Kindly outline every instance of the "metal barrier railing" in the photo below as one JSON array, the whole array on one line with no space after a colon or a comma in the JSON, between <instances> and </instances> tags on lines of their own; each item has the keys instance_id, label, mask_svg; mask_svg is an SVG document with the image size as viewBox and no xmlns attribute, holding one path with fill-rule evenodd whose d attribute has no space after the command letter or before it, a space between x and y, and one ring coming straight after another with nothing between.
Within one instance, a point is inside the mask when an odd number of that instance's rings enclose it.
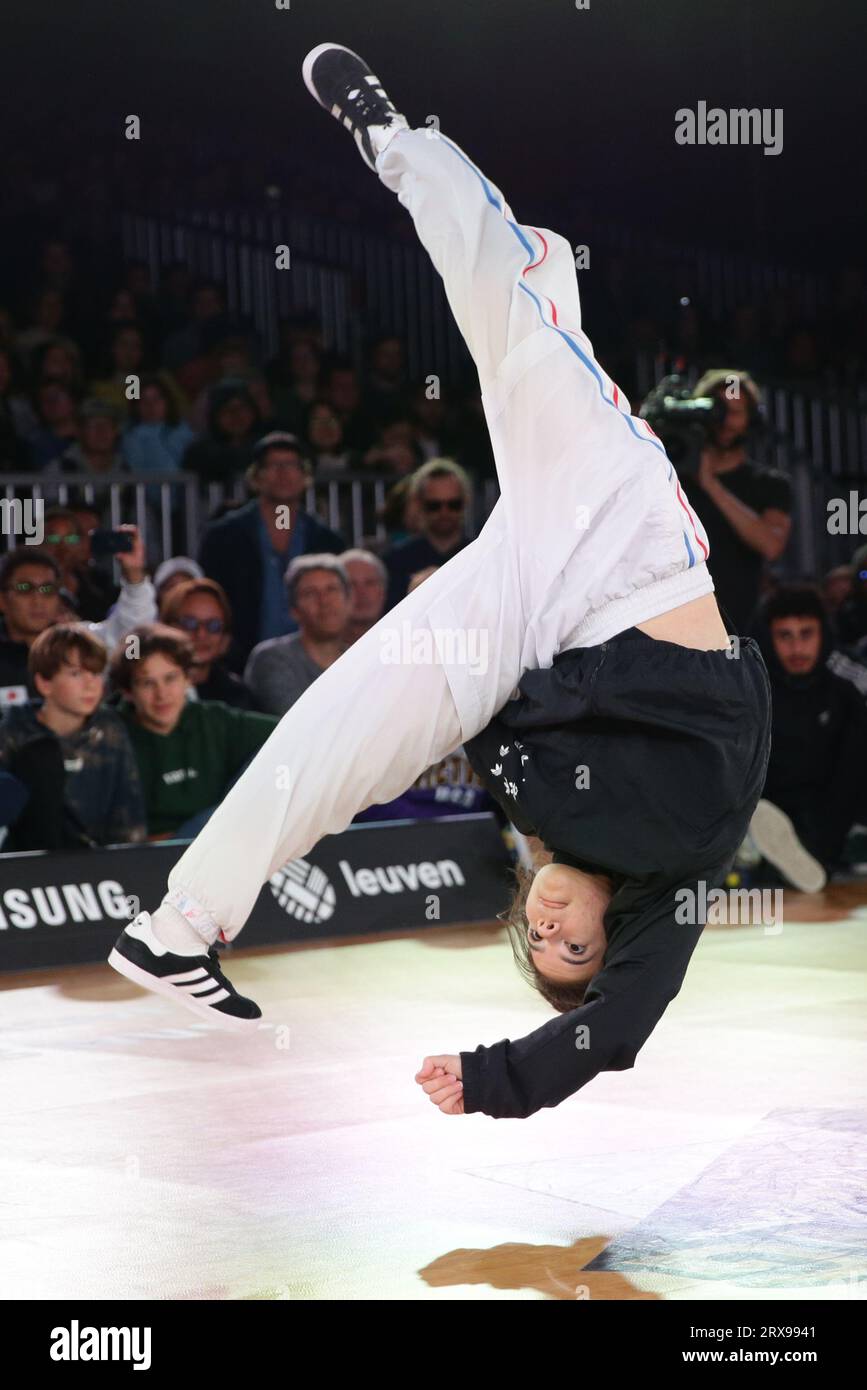
<instances>
[{"instance_id":1,"label":"metal barrier railing","mask_svg":"<svg viewBox=\"0 0 867 1390\"><path fill-rule=\"evenodd\" d=\"M269 352L276 350L278 317L293 308L316 308L328 345L349 352L360 348L361 324L368 333L395 332L406 340L410 375L417 378L438 371L451 381L468 367L468 353L447 304L441 280L423 249L339 220L293 213L283 208L235 208L122 213L122 235L125 254L147 260L155 278L165 262L183 258L195 272L224 281L231 310L251 315ZM706 247L648 234L647 229L618 224L603 217L587 218L573 210L555 229L573 244L589 244L596 265L616 256L636 267L636 278L645 278L649 265L657 282L669 277L672 295L685 284L715 319L782 290L796 294L803 313L813 316L831 300L831 277L814 270L783 265L746 254ZM293 267L287 272L275 271L274 254L278 245L289 246ZM356 290L357 314L349 294L349 284Z\"/></svg>"},{"instance_id":2,"label":"metal barrier railing","mask_svg":"<svg viewBox=\"0 0 867 1390\"><path fill-rule=\"evenodd\" d=\"M170 470L141 472L110 471L96 479L92 473L69 473L50 475L43 472L4 472L0 477L0 488L6 503L34 501L47 506L71 506L81 501L98 508L112 529L123 523L135 523L145 541L149 562L158 562L176 552L179 539L177 525L172 518L181 515L180 543L194 555L199 531L199 480L194 473ZM4 510L3 533L7 550L20 543L20 536L6 524L9 508Z\"/></svg>"},{"instance_id":3,"label":"metal barrier railing","mask_svg":"<svg viewBox=\"0 0 867 1390\"><path fill-rule=\"evenodd\" d=\"M268 354L278 351L279 318L301 308L316 310L327 346L360 359L363 333L397 332L406 340L409 374L416 379L438 372L451 381L467 368L468 353L448 307L441 280L425 252L417 245L405 245L345 224L283 212L194 210L167 215L127 212L120 218L124 255L148 261L155 282L164 263L182 258L194 272L224 282L230 312L250 317ZM275 247L288 246L292 268L276 270Z\"/></svg>"},{"instance_id":4,"label":"metal barrier railing","mask_svg":"<svg viewBox=\"0 0 867 1390\"><path fill-rule=\"evenodd\" d=\"M201 213L194 217L169 219L140 213L123 213L121 220L121 233L125 256L147 261L156 281L162 264L176 259L185 261L195 274L219 281L225 286L229 310L252 320L267 354L277 352L280 318L302 310L315 310L329 347L345 354L353 350L351 276L345 269L333 264L324 264L302 255L276 227L274 240L266 238L262 218L246 216L232 220L231 228L225 226L222 214ZM284 271L276 269L275 250L281 244L289 245L291 266Z\"/></svg>"},{"instance_id":5,"label":"metal barrier railing","mask_svg":"<svg viewBox=\"0 0 867 1390\"><path fill-rule=\"evenodd\" d=\"M138 526L144 540L149 565L153 566L177 553L197 554L202 530L221 508L243 504L252 498L241 477L228 484L213 482L202 484L197 475L184 470L140 473L115 471L96 479L89 473L55 475L27 472L4 473L0 479L0 492L8 506L1 505L5 550L22 542L22 533L7 523L7 517L15 512L8 504L40 500L45 506L74 504L79 498L99 508L111 528L130 521ZM388 540L383 514L387 493L396 480L391 474L350 472L335 478L313 479L304 496L305 509L345 538L348 547L367 545L382 546ZM467 519L468 532L475 535L497 499L496 481L491 480L471 495Z\"/></svg>"},{"instance_id":6,"label":"metal barrier railing","mask_svg":"<svg viewBox=\"0 0 867 1390\"><path fill-rule=\"evenodd\" d=\"M648 267L653 267L653 278L657 285L668 283L669 303L676 303L674 296L689 294L709 316L716 319L729 315L743 305L760 302L781 291L795 295L802 315L813 317L832 298L832 276L811 266L788 265L752 254L707 246L654 233L652 229L637 222L629 224L594 217L584 233L574 238L609 256L615 256L636 270L636 280L645 275ZM594 327L590 323L589 332L592 340Z\"/></svg>"}]
</instances>

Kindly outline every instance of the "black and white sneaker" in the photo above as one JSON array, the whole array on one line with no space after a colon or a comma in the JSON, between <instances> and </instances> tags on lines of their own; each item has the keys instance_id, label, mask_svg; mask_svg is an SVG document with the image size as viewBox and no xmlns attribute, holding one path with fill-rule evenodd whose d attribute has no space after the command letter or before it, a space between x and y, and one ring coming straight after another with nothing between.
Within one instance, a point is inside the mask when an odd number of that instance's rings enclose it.
<instances>
[{"instance_id":1,"label":"black and white sneaker","mask_svg":"<svg viewBox=\"0 0 867 1390\"><path fill-rule=\"evenodd\" d=\"M396 110L377 77L360 56L342 45L324 42L308 52L302 67L303 79L309 91L319 103L350 130L366 163L375 171L375 160L386 134L409 128L405 117Z\"/></svg>"},{"instance_id":2,"label":"black and white sneaker","mask_svg":"<svg viewBox=\"0 0 867 1390\"><path fill-rule=\"evenodd\" d=\"M142 911L120 935L107 961L117 971L141 987L170 998L221 1028L236 1031L256 1028L262 1015L257 1003L238 994L221 970L216 948L204 949L201 955L184 955L171 952L159 942L152 929L150 914Z\"/></svg>"},{"instance_id":3,"label":"black and white sneaker","mask_svg":"<svg viewBox=\"0 0 867 1390\"><path fill-rule=\"evenodd\" d=\"M777 869L786 881L799 891L806 893L817 893L826 886L827 875L823 865L809 853L798 837L791 819L774 803L761 798L757 805L749 826L749 833L754 844L764 858Z\"/></svg>"}]
</instances>

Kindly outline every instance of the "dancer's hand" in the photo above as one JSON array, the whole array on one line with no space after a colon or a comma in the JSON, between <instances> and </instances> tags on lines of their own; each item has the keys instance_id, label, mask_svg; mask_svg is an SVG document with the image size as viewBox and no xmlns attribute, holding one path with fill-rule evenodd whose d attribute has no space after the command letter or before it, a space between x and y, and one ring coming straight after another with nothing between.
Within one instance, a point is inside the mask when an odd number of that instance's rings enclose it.
<instances>
[{"instance_id":1,"label":"dancer's hand","mask_svg":"<svg viewBox=\"0 0 867 1390\"><path fill-rule=\"evenodd\" d=\"M422 1086L432 1102L445 1114L464 1114L463 1092L461 1060L459 1055L426 1056L421 1068L415 1077L416 1082Z\"/></svg>"}]
</instances>

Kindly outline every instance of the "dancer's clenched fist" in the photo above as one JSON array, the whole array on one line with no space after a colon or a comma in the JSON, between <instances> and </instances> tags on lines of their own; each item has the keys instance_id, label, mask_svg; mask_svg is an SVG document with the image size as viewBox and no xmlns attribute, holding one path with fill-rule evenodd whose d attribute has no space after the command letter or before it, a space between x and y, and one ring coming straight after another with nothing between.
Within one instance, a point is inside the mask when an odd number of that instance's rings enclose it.
<instances>
[{"instance_id":1,"label":"dancer's clenched fist","mask_svg":"<svg viewBox=\"0 0 867 1390\"><path fill-rule=\"evenodd\" d=\"M459 1055L426 1056L415 1079L423 1088L432 1102L445 1114L463 1114L464 1110L461 1060Z\"/></svg>"}]
</instances>

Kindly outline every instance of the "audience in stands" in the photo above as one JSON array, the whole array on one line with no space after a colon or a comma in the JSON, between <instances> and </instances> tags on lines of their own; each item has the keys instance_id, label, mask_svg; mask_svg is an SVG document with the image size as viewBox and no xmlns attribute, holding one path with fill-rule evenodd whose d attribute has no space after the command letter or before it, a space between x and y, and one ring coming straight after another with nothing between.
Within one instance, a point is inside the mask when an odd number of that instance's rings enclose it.
<instances>
[{"instance_id":1,"label":"audience in stands","mask_svg":"<svg viewBox=\"0 0 867 1390\"><path fill-rule=\"evenodd\" d=\"M156 569L153 580L158 606L160 613L165 598L174 586L189 578L204 578L204 572L198 562L188 556L176 556L161 563Z\"/></svg>"},{"instance_id":2,"label":"audience in stands","mask_svg":"<svg viewBox=\"0 0 867 1390\"><path fill-rule=\"evenodd\" d=\"M418 535L397 543L384 552L383 559L389 574L388 608L392 607L406 595L409 582L414 574L431 566L440 566L459 552L469 541L466 531L466 513L470 495L469 479L462 467L447 459L431 459L417 470L410 479L409 492L417 501L420 531Z\"/></svg>"},{"instance_id":3,"label":"audience in stands","mask_svg":"<svg viewBox=\"0 0 867 1390\"><path fill-rule=\"evenodd\" d=\"M853 563L836 566L827 572L823 578L821 586L822 599L833 631L838 636L838 615L843 604L850 598L853 588ZM867 560L867 549L864 549L864 559Z\"/></svg>"},{"instance_id":4,"label":"audience in stands","mask_svg":"<svg viewBox=\"0 0 867 1390\"><path fill-rule=\"evenodd\" d=\"M382 511L381 520L385 528L391 544L395 546L401 542L417 536L421 528L421 518L419 498L411 489L412 477L408 475L401 478L391 486L386 496Z\"/></svg>"},{"instance_id":5,"label":"audience in stands","mask_svg":"<svg viewBox=\"0 0 867 1390\"><path fill-rule=\"evenodd\" d=\"M82 355L78 346L72 339L58 337L47 340L33 355L32 368L32 377L36 383L49 379L62 381L76 391L82 393L85 385Z\"/></svg>"},{"instance_id":6,"label":"audience in stands","mask_svg":"<svg viewBox=\"0 0 867 1390\"><path fill-rule=\"evenodd\" d=\"M390 473L399 477L406 476L415 470L422 461L422 452L417 442L415 428L409 420L399 417L385 423L380 427L377 439L372 447L365 452L362 459L364 467L371 470Z\"/></svg>"},{"instance_id":7,"label":"audience in stands","mask_svg":"<svg viewBox=\"0 0 867 1390\"><path fill-rule=\"evenodd\" d=\"M422 370L410 377L405 343L388 330L352 359L335 354L313 313L298 312L280 325L280 351L266 366L254 331L229 310L225 286L194 278L183 262L163 266L155 286L148 263L131 260L110 282L60 236L52 235L34 259L35 277L0 302L0 471L40 470L49 484L81 471L94 480L89 499L78 489L47 508L41 546L19 545L0 561L0 743L30 780L15 776L0 753L0 826L9 795L5 849L28 846L40 823L57 847L103 843L104 826L90 796L109 804L92 762L87 730L112 729L102 753L122 759L118 728L143 762L149 836L194 833L290 704L389 608L467 544L469 489L496 475L476 381L461 390ZM778 585L768 566L782 557L790 533L791 489L787 477L758 465L753 444L758 392L750 372L800 382L853 384L867 380L867 294L862 276L841 271L833 304L809 316L795 290L778 289L715 322L689 285L645 293L640 257L603 260L587 287L587 317L610 371L636 401L642 395L630 378L639 346L705 373L694 391L723 394L731 374L742 386L695 477L683 481L710 536L717 593L735 630L746 631L762 591L762 639L774 685L775 741L765 794L791 816L805 847L831 872L839 865L852 821L867 815L856 784L865 769L860 720L867 688L867 546L824 576L821 593ZM185 492L171 488L170 534L173 551L198 546L198 560L178 554L163 562L160 485L144 488L148 545L119 558L121 585L115 585L112 561L91 556L90 532L113 524L102 474L131 470L139 475L184 470L200 479L199 512L188 532ZM121 715L100 701L75 707L72 686L92 694L107 660L100 642L108 644L124 702ZM345 488L319 488L309 511L310 486L357 472L385 475L389 486L375 500L367 479L360 509ZM404 813L424 815L424 806L469 808L464 789L432 779ZM113 815L114 839L134 841L145 815L131 790L125 818ZM132 629L150 642L144 659L132 659L120 639ZM140 518L141 494L122 488L119 514ZM364 532L381 556L345 543ZM725 359L740 365L735 373L708 370ZM40 799L52 793L53 813L42 816ZM226 489L211 507L211 482ZM84 634L65 648L63 633Z\"/></svg>"},{"instance_id":8,"label":"audience in stands","mask_svg":"<svg viewBox=\"0 0 867 1390\"><path fill-rule=\"evenodd\" d=\"M396 335L388 334L374 342L370 351L365 396L369 411L380 427L405 414L408 406L408 384L403 340Z\"/></svg>"},{"instance_id":9,"label":"audience in stands","mask_svg":"<svg viewBox=\"0 0 867 1390\"><path fill-rule=\"evenodd\" d=\"M253 648L243 676L259 708L281 717L328 666L333 664L349 645L346 635L352 600L350 579L342 560L329 553L301 555L290 562L284 577L287 607L299 630L291 634L266 640Z\"/></svg>"},{"instance_id":10,"label":"audience in stands","mask_svg":"<svg viewBox=\"0 0 867 1390\"><path fill-rule=\"evenodd\" d=\"M146 370L146 352L144 335L141 328L135 323L121 323L116 325L111 336L109 354L108 375L99 378L91 384L91 394L115 406L122 418L135 397L134 390L136 382L140 382ZM168 372L161 371L154 374L174 402L178 410L186 404L176 382Z\"/></svg>"},{"instance_id":11,"label":"audience in stands","mask_svg":"<svg viewBox=\"0 0 867 1390\"><path fill-rule=\"evenodd\" d=\"M382 560L371 552L360 548L354 548L346 551L339 557L348 576L350 584L350 611L344 635L347 644L353 643L374 625L384 613L388 582L388 572Z\"/></svg>"},{"instance_id":12,"label":"audience in stands","mask_svg":"<svg viewBox=\"0 0 867 1390\"><path fill-rule=\"evenodd\" d=\"M253 450L253 459L245 474L249 488L255 495L251 501L211 523L205 530L198 557L207 576L216 580L227 594L233 615L233 642L226 659L230 669L240 672L255 644L297 630L297 625L287 609L283 576L290 561L300 555L325 552L337 555L346 548L342 538L304 509L302 503L312 472L297 437L288 433L274 432L260 439Z\"/></svg>"},{"instance_id":13,"label":"audience in stands","mask_svg":"<svg viewBox=\"0 0 867 1390\"><path fill-rule=\"evenodd\" d=\"M53 339L63 334L67 325L67 307L61 290L45 285L34 297L28 318L27 326L18 333L15 340L16 353L26 366L31 366L37 350Z\"/></svg>"},{"instance_id":14,"label":"audience in stands","mask_svg":"<svg viewBox=\"0 0 867 1390\"><path fill-rule=\"evenodd\" d=\"M460 431L453 412L449 408L438 376L427 382L416 384L410 399L410 418L414 433L414 441L421 455L420 463L438 457L454 457L459 450L461 442Z\"/></svg>"},{"instance_id":15,"label":"audience in stands","mask_svg":"<svg viewBox=\"0 0 867 1390\"><path fill-rule=\"evenodd\" d=\"M358 452L344 446L342 421L333 406L327 400L315 399L306 413L303 435L312 464L315 478L324 480L357 470L361 464L361 458Z\"/></svg>"},{"instance_id":16,"label":"audience in stands","mask_svg":"<svg viewBox=\"0 0 867 1390\"><path fill-rule=\"evenodd\" d=\"M121 429L121 411L107 401L92 397L82 403L79 413L79 432L77 440L71 444L43 470L46 477L58 472L69 473L88 473L98 476L108 472L124 471L128 466L119 448Z\"/></svg>"},{"instance_id":17,"label":"audience in stands","mask_svg":"<svg viewBox=\"0 0 867 1390\"><path fill-rule=\"evenodd\" d=\"M27 439L32 467L37 470L42 470L59 458L79 437L78 392L62 380L49 378L41 381L34 389L33 400L34 426Z\"/></svg>"},{"instance_id":18,"label":"audience in stands","mask_svg":"<svg viewBox=\"0 0 867 1390\"><path fill-rule=\"evenodd\" d=\"M18 387L20 376L13 354L6 348L0 346L0 471L4 469L26 471L29 465L28 433L35 425L33 413Z\"/></svg>"},{"instance_id":19,"label":"audience in stands","mask_svg":"<svg viewBox=\"0 0 867 1390\"><path fill-rule=\"evenodd\" d=\"M187 422L196 433L203 433L207 427L212 394L215 387L226 381L244 383L248 388L263 419L270 421L273 411L269 394L266 395L267 409L260 398L261 382L268 393L267 384L258 372L253 342L249 336L238 334L216 341L207 358L204 384L186 414Z\"/></svg>"},{"instance_id":20,"label":"audience in stands","mask_svg":"<svg viewBox=\"0 0 867 1390\"><path fill-rule=\"evenodd\" d=\"M864 772L867 767L867 707L863 696L849 680L843 679L827 668L832 637L820 592L813 585L783 584L762 604L757 634L769 672L772 691L772 746L763 797L788 814L804 847L830 875L841 866L846 837L867 806Z\"/></svg>"},{"instance_id":21,"label":"audience in stands","mask_svg":"<svg viewBox=\"0 0 867 1390\"><path fill-rule=\"evenodd\" d=\"M83 621L102 622L119 595L120 590L107 570L94 562L91 553L90 536L83 528L78 514L72 508L52 507L45 510L43 544L54 556L60 568L62 588L74 601L77 614Z\"/></svg>"},{"instance_id":22,"label":"audience in stands","mask_svg":"<svg viewBox=\"0 0 867 1390\"><path fill-rule=\"evenodd\" d=\"M25 545L10 550L0 561L0 706L25 704L38 694L28 670L29 651L37 636L60 621L64 605L61 567L49 548ZM111 648L136 624L153 621L157 614L154 587L145 572L143 543L136 527L128 524L119 527L133 536L133 550L118 555L122 574L119 596L103 621L86 623L87 629Z\"/></svg>"},{"instance_id":23,"label":"audience in stands","mask_svg":"<svg viewBox=\"0 0 867 1390\"><path fill-rule=\"evenodd\" d=\"M252 459L255 445L262 432L259 410L246 382L236 379L221 382L211 390L207 431L203 436L188 447L183 458L183 468L197 475L201 483L230 483L243 474Z\"/></svg>"},{"instance_id":24,"label":"audience in stands","mask_svg":"<svg viewBox=\"0 0 867 1390\"><path fill-rule=\"evenodd\" d=\"M19 708L10 709L0 724L0 767L7 776L0 788L0 824L9 828L2 847L4 853L37 850L69 850L143 841L146 833L145 805L138 767L123 720L102 702L108 654L105 644L83 624L55 624L44 629L31 643L28 655L29 675L39 698ZM15 807L11 777L24 791Z\"/></svg>"},{"instance_id":25,"label":"audience in stands","mask_svg":"<svg viewBox=\"0 0 867 1390\"><path fill-rule=\"evenodd\" d=\"M121 445L124 457L132 470L139 473L176 471L186 466L183 458L195 439L194 431L186 421L180 418L176 399L160 376L151 375L140 378L139 397L129 402L128 424ZM148 488L148 496L155 505L160 497L158 484ZM175 503L180 508L180 497Z\"/></svg>"},{"instance_id":26,"label":"audience in stands","mask_svg":"<svg viewBox=\"0 0 867 1390\"><path fill-rule=\"evenodd\" d=\"M163 366L174 374L189 397L194 397L205 383L209 354L215 343L229 334L232 326L228 316L223 286L213 281L202 280L193 286L183 313L183 322L164 339L161 356Z\"/></svg>"},{"instance_id":27,"label":"audience in stands","mask_svg":"<svg viewBox=\"0 0 867 1390\"><path fill-rule=\"evenodd\" d=\"M308 413L319 393L322 359L320 349L306 336L292 340L284 353L267 366L266 373L276 413L284 428L301 436Z\"/></svg>"},{"instance_id":28,"label":"audience in stands","mask_svg":"<svg viewBox=\"0 0 867 1390\"><path fill-rule=\"evenodd\" d=\"M855 550L850 567L850 590L837 609L835 624L836 635L840 644L855 645L867 636L867 543Z\"/></svg>"},{"instance_id":29,"label":"audience in stands","mask_svg":"<svg viewBox=\"0 0 867 1390\"><path fill-rule=\"evenodd\" d=\"M339 358L333 361L326 375L324 396L336 411L343 427L343 441L346 446L360 452L367 450L374 442L378 433L378 425L364 397L358 373L349 359Z\"/></svg>"},{"instance_id":30,"label":"audience in stands","mask_svg":"<svg viewBox=\"0 0 867 1390\"><path fill-rule=\"evenodd\" d=\"M202 701L221 701L236 708L251 709L256 707L250 691L238 675L224 665L223 658L231 642L231 611L225 592L215 581L205 578L182 579L171 587L160 602L160 620L169 626L180 629L192 640L194 657L189 673L189 695Z\"/></svg>"},{"instance_id":31,"label":"audience in stands","mask_svg":"<svg viewBox=\"0 0 867 1390\"><path fill-rule=\"evenodd\" d=\"M136 626L114 650L110 665L113 688L122 695L121 713L135 753L143 789L149 839L186 838L195 834L270 734L277 720L262 713L231 707L223 703L187 699L195 656L191 639L175 628L158 623Z\"/></svg>"}]
</instances>

